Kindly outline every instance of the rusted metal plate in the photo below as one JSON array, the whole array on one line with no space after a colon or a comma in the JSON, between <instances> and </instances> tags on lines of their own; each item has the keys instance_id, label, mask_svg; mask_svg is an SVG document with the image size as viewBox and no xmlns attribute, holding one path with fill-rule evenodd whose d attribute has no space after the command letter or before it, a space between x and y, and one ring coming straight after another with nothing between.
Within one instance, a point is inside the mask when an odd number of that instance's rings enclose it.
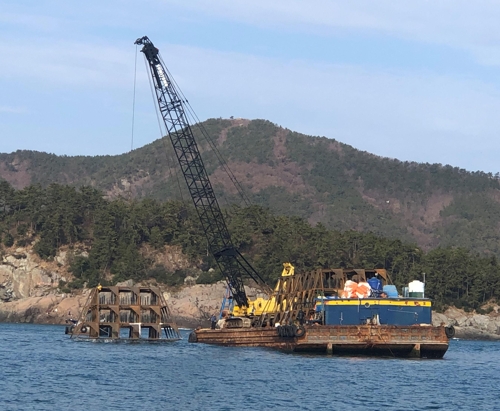
<instances>
[{"instance_id":1,"label":"rusted metal plate","mask_svg":"<svg viewBox=\"0 0 500 411\"><path fill-rule=\"evenodd\" d=\"M215 330L201 329L194 331L189 342L193 342L231 346L244 346L267 347L294 352L319 352L337 354L358 354L441 358L448 349L448 341L444 327L404 326L383 326L371 325L349 326L305 326L305 334L300 337L286 337L280 336L277 327L228 329Z\"/></svg>"}]
</instances>

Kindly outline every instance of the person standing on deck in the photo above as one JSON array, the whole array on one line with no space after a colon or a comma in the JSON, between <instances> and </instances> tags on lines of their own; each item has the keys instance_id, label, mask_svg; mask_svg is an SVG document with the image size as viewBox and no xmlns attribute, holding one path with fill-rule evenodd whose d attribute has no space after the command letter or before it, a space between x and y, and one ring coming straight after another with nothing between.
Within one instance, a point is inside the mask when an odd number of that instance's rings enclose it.
<instances>
[{"instance_id":1,"label":"person standing on deck","mask_svg":"<svg viewBox=\"0 0 500 411\"><path fill-rule=\"evenodd\" d=\"M213 314L210 319L211 321L211 329L215 330L216 328L217 319L215 314Z\"/></svg>"}]
</instances>

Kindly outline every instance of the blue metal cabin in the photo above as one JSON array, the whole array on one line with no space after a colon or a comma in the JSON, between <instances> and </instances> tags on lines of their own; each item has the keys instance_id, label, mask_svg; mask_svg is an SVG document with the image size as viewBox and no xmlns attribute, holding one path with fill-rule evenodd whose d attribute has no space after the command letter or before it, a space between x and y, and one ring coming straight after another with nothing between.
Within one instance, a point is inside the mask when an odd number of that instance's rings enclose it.
<instances>
[{"instance_id":1,"label":"blue metal cabin","mask_svg":"<svg viewBox=\"0 0 500 411\"><path fill-rule=\"evenodd\" d=\"M401 297L399 296L395 286L390 284L390 277L385 269L361 269L345 268L343 269L317 270L322 279L323 295L316 298L315 313L314 318L319 321L315 321L325 325L356 325L367 324L398 325L405 326L419 324L432 324L432 313L431 300L423 298ZM348 279L355 282L367 282L372 289L372 296L365 298L342 298L342 292ZM382 298L385 293L386 297Z\"/></svg>"},{"instance_id":2,"label":"blue metal cabin","mask_svg":"<svg viewBox=\"0 0 500 411\"><path fill-rule=\"evenodd\" d=\"M276 288L274 297L275 305L272 322L282 324L287 324L293 321L311 325L348 326L369 324L373 325L408 326L420 324L431 325L432 317L431 308L431 300L424 298L424 284L418 281L414 282L416 287L405 287L404 297L400 296L395 285L391 284L389 273L384 269L370 269L338 268L336 269L320 269L297 276L289 275L282 276Z\"/></svg>"},{"instance_id":3,"label":"blue metal cabin","mask_svg":"<svg viewBox=\"0 0 500 411\"><path fill-rule=\"evenodd\" d=\"M431 301L428 299L400 298L369 298L359 299L327 298L318 298L316 301L316 315L323 319L323 324L328 325L357 325L366 324L399 325L432 324Z\"/></svg>"}]
</instances>

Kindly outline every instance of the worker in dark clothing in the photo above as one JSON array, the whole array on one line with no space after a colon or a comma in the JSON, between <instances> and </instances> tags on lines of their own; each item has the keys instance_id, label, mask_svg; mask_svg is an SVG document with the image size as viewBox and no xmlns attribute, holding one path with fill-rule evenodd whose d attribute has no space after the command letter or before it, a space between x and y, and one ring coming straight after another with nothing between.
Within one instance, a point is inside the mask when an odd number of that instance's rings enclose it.
<instances>
[{"instance_id":1,"label":"worker in dark clothing","mask_svg":"<svg viewBox=\"0 0 500 411\"><path fill-rule=\"evenodd\" d=\"M211 329L215 330L216 328L217 319L215 315L216 314L213 314L210 319L211 321Z\"/></svg>"}]
</instances>

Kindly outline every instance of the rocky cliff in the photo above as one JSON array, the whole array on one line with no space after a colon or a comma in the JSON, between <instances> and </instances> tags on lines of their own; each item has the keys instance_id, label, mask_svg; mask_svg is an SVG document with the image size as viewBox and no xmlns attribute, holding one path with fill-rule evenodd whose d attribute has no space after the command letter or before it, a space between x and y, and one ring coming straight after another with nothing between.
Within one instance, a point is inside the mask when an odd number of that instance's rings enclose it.
<instances>
[{"instance_id":1,"label":"rocky cliff","mask_svg":"<svg viewBox=\"0 0 500 411\"><path fill-rule=\"evenodd\" d=\"M86 302L91 290L85 289L73 294L62 293L59 288L59 281L69 281L72 274L68 272L67 251L61 250L52 262L42 261L29 247L23 248L8 249L1 257L0 266L0 322L11 322L64 324L68 317L77 317ZM179 326L194 327L207 324L211 314L218 312L225 289L225 284L221 282L210 285L188 285L174 289L164 289L164 295ZM490 314L486 315L465 312L451 307L445 313L433 313L433 321L435 325L443 323L456 326L456 338L481 339L500 339L500 306L492 305ZM247 288L247 292L250 298L254 296L255 290ZM177 259L173 255L169 260L175 266Z\"/></svg>"},{"instance_id":2,"label":"rocky cliff","mask_svg":"<svg viewBox=\"0 0 500 411\"><path fill-rule=\"evenodd\" d=\"M48 263L41 260L28 248L16 248L18 249L8 251L2 257L0 264L0 302L8 302L31 297L42 297L55 291L60 281L67 281L68 274L66 268L66 252L61 252L56 258L53 263Z\"/></svg>"},{"instance_id":3,"label":"rocky cliff","mask_svg":"<svg viewBox=\"0 0 500 411\"><path fill-rule=\"evenodd\" d=\"M434 326L443 323L453 325L456 331L455 338L471 339L494 340L500 340L500 307L497 305L493 305L491 314L485 315L474 313L467 313L462 310L459 310L453 307L448 309L443 313L433 313L433 320Z\"/></svg>"},{"instance_id":4,"label":"rocky cliff","mask_svg":"<svg viewBox=\"0 0 500 411\"><path fill-rule=\"evenodd\" d=\"M61 250L52 262L43 261L32 251L31 247L7 249L1 257L0 266L0 321L7 322L18 322L62 324L70 317L74 317L78 315L87 301L90 291L86 289L70 294L62 293L59 287L60 280L66 282L72 279L72 275L68 271L67 251ZM220 282L216 284L206 285L197 284L171 289L163 288L164 295L179 325L193 327L206 324L212 314L218 312L225 289L225 284ZM179 254L179 250L173 249L163 255L161 262L171 269L184 268L187 263L185 257ZM255 290L247 288L247 293L251 297ZM127 285L132 285L129 280Z\"/></svg>"}]
</instances>

